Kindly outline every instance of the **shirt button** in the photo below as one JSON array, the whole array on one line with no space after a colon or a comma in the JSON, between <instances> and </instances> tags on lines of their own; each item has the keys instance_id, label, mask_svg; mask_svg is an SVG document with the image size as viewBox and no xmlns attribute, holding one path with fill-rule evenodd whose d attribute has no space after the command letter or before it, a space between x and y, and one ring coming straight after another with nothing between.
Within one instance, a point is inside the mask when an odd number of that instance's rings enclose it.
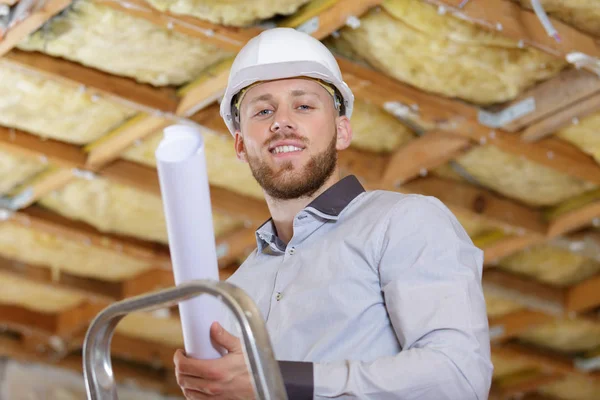
<instances>
[{"instance_id":1,"label":"shirt button","mask_svg":"<svg viewBox=\"0 0 600 400\"><path fill-rule=\"evenodd\" d=\"M281 292L277 292L276 296L276 300L279 301L280 301L282 297L282 293Z\"/></svg>"},{"instance_id":2,"label":"shirt button","mask_svg":"<svg viewBox=\"0 0 600 400\"><path fill-rule=\"evenodd\" d=\"M289 249L288 252L289 255L294 255L295 253L295 248L293 247Z\"/></svg>"}]
</instances>

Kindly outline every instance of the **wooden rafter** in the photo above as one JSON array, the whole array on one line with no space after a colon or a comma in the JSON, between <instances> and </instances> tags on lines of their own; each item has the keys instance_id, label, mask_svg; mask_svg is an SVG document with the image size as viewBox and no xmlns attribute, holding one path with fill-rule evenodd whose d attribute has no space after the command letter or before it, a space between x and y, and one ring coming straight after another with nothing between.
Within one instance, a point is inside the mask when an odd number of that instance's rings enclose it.
<instances>
[{"instance_id":1,"label":"wooden rafter","mask_svg":"<svg viewBox=\"0 0 600 400\"><path fill-rule=\"evenodd\" d=\"M554 114L540 121L533 123L523 130L521 136L522 140L530 142L538 140L547 136L573 123L596 112L600 111L600 94L596 93L578 102L558 111Z\"/></svg>"},{"instance_id":2,"label":"wooden rafter","mask_svg":"<svg viewBox=\"0 0 600 400\"><path fill-rule=\"evenodd\" d=\"M516 3L504 0L468 1L464 7L458 8L464 0L424 0L435 5L446 7L449 11L486 29L499 32L508 37L518 41L522 40L525 45L530 45L561 58L572 52L581 52L593 57L600 57L600 50L594 38L561 21L552 18L552 24L559 34L562 41L558 42L547 34L537 17L533 12L522 8Z\"/></svg>"},{"instance_id":3,"label":"wooden rafter","mask_svg":"<svg viewBox=\"0 0 600 400\"><path fill-rule=\"evenodd\" d=\"M494 400L518 398L521 399L524 393L527 393L535 390L539 387L556 381L564 378L565 374L554 372L544 372L539 370L542 368L537 368L530 371L520 371L515 375L507 377L502 377L493 383L489 399Z\"/></svg>"},{"instance_id":4,"label":"wooden rafter","mask_svg":"<svg viewBox=\"0 0 600 400\"><path fill-rule=\"evenodd\" d=\"M254 27L242 28L226 27L222 25L213 24L190 16L178 15L168 12L161 12L152 7L143 0L129 0L125 3L108 0L94 0L96 3L104 5L138 18L142 18L162 27L194 37L201 39L204 42L213 44L225 50L236 52L240 50L247 41L263 30Z\"/></svg>"},{"instance_id":5,"label":"wooden rafter","mask_svg":"<svg viewBox=\"0 0 600 400\"><path fill-rule=\"evenodd\" d=\"M4 56L1 60L43 75L45 77L67 85L85 89L90 95L98 95L119 102L127 101L127 105L137 107L141 110L156 112L171 113L175 112L179 100L175 90L169 87L157 88L147 84L143 84L129 78L112 75L95 69L89 68L77 63L63 59L49 56L38 52L29 52L14 50Z\"/></svg>"},{"instance_id":6,"label":"wooden rafter","mask_svg":"<svg viewBox=\"0 0 600 400\"><path fill-rule=\"evenodd\" d=\"M72 170L64 168L53 168L51 167L15 188L10 194L14 202L11 208L16 209L24 208L32 204L38 199L55 190L63 187L76 178Z\"/></svg>"},{"instance_id":7,"label":"wooden rafter","mask_svg":"<svg viewBox=\"0 0 600 400\"><path fill-rule=\"evenodd\" d=\"M462 153L471 145L468 139L444 132L428 132L423 136L411 141L394 152L387 165L381 179L381 184L384 186L392 187L418 176L423 171L427 171L435 168L455 158Z\"/></svg>"},{"instance_id":8,"label":"wooden rafter","mask_svg":"<svg viewBox=\"0 0 600 400\"><path fill-rule=\"evenodd\" d=\"M600 91L600 80L596 74L583 70L570 68L562 71L554 77L546 80L525 91L514 100L488 111L494 113L497 118L502 112L506 113L508 109L514 110L525 109L530 111L521 116L501 125L500 129L511 132L516 132L534 123L542 121L558 112L566 107L576 103Z\"/></svg>"},{"instance_id":9,"label":"wooden rafter","mask_svg":"<svg viewBox=\"0 0 600 400\"><path fill-rule=\"evenodd\" d=\"M492 342L498 342L507 340L527 331L530 329L545 323L552 321L555 317L546 313L527 309L523 309L502 316L490 318L489 323L490 336Z\"/></svg>"},{"instance_id":10,"label":"wooden rafter","mask_svg":"<svg viewBox=\"0 0 600 400\"><path fill-rule=\"evenodd\" d=\"M23 39L31 33L35 31L39 28L52 17L60 12L71 4L72 0L48 0L38 9L34 11L23 20L19 22L14 26L10 28L4 37L0 36L0 57L7 53Z\"/></svg>"}]
</instances>

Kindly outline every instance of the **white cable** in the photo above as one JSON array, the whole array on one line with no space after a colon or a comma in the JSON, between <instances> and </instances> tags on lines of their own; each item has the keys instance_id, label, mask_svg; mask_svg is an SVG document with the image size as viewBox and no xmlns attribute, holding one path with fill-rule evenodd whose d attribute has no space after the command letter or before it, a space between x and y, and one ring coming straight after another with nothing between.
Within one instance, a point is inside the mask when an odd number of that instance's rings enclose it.
<instances>
[{"instance_id":1,"label":"white cable","mask_svg":"<svg viewBox=\"0 0 600 400\"><path fill-rule=\"evenodd\" d=\"M531 4L533 8L536 15L540 21L549 36L553 37L557 42L562 41L558 32L553 26L544 9L539 0L531 0Z\"/></svg>"}]
</instances>

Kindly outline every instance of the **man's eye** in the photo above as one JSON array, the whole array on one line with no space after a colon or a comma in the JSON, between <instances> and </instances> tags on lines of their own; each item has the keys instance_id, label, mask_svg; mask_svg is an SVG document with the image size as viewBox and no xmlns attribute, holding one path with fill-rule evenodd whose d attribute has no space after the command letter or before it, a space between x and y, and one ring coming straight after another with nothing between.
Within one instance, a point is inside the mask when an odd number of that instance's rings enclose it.
<instances>
[{"instance_id":1,"label":"man's eye","mask_svg":"<svg viewBox=\"0 0 600 400\"><path fill-rule=\"evenodd\" d=\"M270 110L265 109L260 111L255 115L260 116L264 116L271 112L271 110Z\"/></svg>"},{"instance_id":2,"label":"man's eye","mask_svg":"<svg viewBox=\"0 0 600 400\"><path fill-rule=\"evenodd\" d=\"M300 106L299 107L299 108L305 110L309 110L313 108L308 105L302 105Z\"/></svg>"}]
</instances>

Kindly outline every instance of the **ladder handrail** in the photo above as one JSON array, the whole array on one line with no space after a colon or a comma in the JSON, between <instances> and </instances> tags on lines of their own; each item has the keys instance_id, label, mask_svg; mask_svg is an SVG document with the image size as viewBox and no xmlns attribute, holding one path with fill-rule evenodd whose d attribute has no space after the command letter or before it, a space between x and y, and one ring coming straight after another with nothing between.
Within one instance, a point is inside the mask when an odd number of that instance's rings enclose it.
<instances>
[{"instance_id":1,"label":"ladder handrail","mask_svg":"<svg viewBox=\"0 0 600 400\"><path fill-rule=\"evenodd\" d=\"M287 400L286 390L278 363L275 358L268 333L259 310L250 297L241 289L225 281L205 280L196 280L163 290L122 300L109 305L94 318L87 331L83 348L83 370L88 400L118 400L110 355L110 345L115 328L120 320L127 314L136 311L148 311L159 308L171 306L201 294L209 294L218 298L232 311L240 325L245 358L253 378L252 383L258 400Z\"/></svg>"}]
</instances>

